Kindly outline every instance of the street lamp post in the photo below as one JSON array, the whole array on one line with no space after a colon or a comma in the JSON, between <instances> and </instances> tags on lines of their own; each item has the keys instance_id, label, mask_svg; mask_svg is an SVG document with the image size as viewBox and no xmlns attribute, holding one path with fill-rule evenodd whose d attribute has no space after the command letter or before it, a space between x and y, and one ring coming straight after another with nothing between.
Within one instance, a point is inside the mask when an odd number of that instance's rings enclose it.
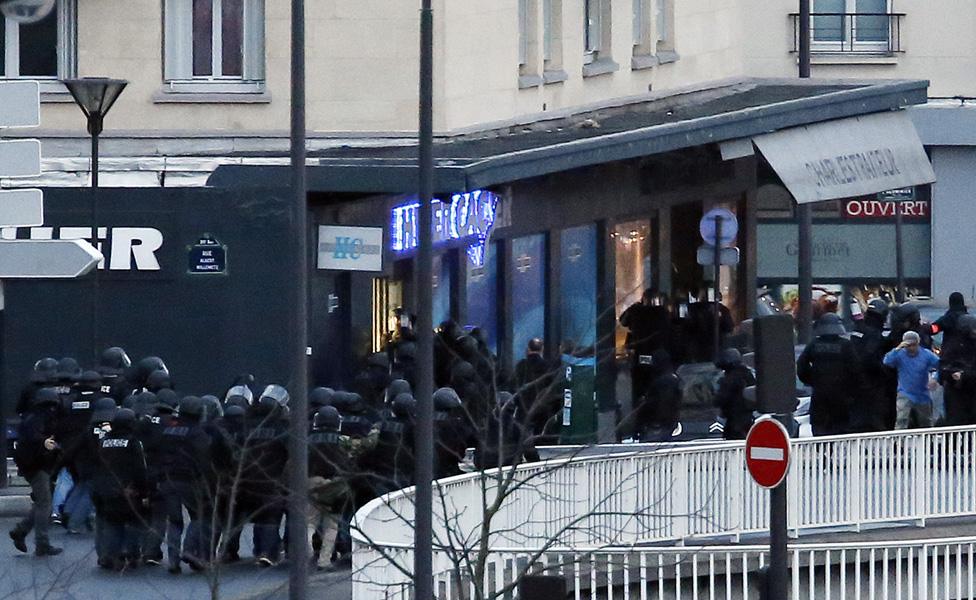
<instances>
[{"instance_id":1,"label":"street lamp post","mask_svg":"<svg viewBox=\"0 0 976 600\"><path fill-rule=\"evenodd\" d=\"M95 247L100 249L99 237L97 195L99 166L99 137L103 129L104 118L128 83L126 80L98 77L84 77L86 78L67 79L62 81L87 119L87 129L91 137L91 200L92 242ZM98 307L99 271L96 267L93 273L92 294L92 349L93 357L97 362L99 355L99 336Z\"/></svg>"}]
</instances>

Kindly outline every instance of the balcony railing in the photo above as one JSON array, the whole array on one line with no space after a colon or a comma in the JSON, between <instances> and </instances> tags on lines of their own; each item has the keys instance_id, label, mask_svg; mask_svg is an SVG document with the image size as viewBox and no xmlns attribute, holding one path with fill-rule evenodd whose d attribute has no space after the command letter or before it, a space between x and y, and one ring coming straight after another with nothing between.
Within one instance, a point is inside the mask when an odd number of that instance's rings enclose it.
<instances>
[{"instance_id":1,"label":"balcony railing","mask_svg":"<svg viewBox=\"0 0 976 600\"><path fill-rule=\"evenodd\" d=\"M879 55L886 56L903 52L901 40L901 28L905 13L814 13L811 18L811 52L815 54L838 54ZM791 52L798 52L800 15L794 13L790 15L793 23L793 44Z\"/></svg>"}]
</instances>

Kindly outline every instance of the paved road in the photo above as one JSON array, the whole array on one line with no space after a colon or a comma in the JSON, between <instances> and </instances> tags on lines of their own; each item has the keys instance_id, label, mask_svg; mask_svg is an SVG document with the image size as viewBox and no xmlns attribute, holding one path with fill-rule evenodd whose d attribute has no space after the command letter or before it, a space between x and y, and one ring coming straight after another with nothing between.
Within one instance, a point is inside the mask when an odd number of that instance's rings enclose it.
<instances>
[{"instance_id":1,"label":"paved road","mask_svg":"<svg viewBox=\"0 0 976 600\"><path fill-rule=\"evenodd\" d=\"M52 528L52 542L65 548L65 553L57 557L41 559L16 552L5 533L16 523L14 519L0 519L0 600L122 600L127 599L152 600L192 600L212 598L231 600L276 600L287 597L287 567L281 566L271 569L257 569L246 558L241 564L220 568L219 572L207 574L192 574L187 568L181 576L171 576L161 567L149 567L122 574L107 572L96 567L91 535L69 536L60 528ZM314 576L309 597L333 600L346 600L352 597L347 571ZM250 547L250 539L243 539L242 551ZM33 539L29 538L29 545L33 550Z\"/></svg>"}]
</instances>

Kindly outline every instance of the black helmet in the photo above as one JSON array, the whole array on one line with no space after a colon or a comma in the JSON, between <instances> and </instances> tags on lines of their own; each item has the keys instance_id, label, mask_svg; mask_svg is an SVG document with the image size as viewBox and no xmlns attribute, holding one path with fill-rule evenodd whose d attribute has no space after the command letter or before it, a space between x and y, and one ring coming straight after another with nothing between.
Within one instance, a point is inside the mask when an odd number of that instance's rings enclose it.
<instances>
[{"instance_id":1,"label":"black helmet","mask_svg":"<svg viewBox=\"0 0 976 600\"><path fill-rule=\"evenodd\" d=\"M265 388L261 395L260 400L264 400L266 398L272 398L279 406L284 407L288 405L290 397L286 389L278 384L271 384Z\"/></svg>"},{"instance_id":2,"label":"black helmet","mask_svg":"<svg viewBox=\"0 0 976 600\"><path fill-rule=\"evenodd\" d=\"M246 411L251 404L245 397L238 395L234 395L227 397L224 406L225 406L225 416L227 413L227 409L233 407L238 407Z\"/></svg>"},{"instance_id":3,"label":"black helmet","mask_svg":"<svg viewBox=\"0 0 976 600\"><path fill-rule=\"evenodd\" d=\"M96 371L90 370L82 372L82 373L79 379L79 386L85 390L95 391L100 389L102 380L101 374Z\"/></svg>"},{"instance_id":4,"label":"black helmet","mask_svg":"<svg viewBox=\"0 0 976 600\"><path fill-rule=\"evenodd\" d=\"M63 357L58 363L58 371L57 375L58 379L64 382L72 381L77 381L82 372L81 368L77 360L71 357Z\"/></svg>"},{"instance_id":5,"label":"black helmet","mask_svg":"<svg viewBox=\"0 0 976 600\"><path fill-rule=\"evenodd\" d=\"M145 387L150 391L155 392L165 388L173 388L170 375L167 371L157 370L149 374L147 378Z\"/></svg>"},{"instance_id":6,"label":"black helmet","mask_svg":"<svg viewBox=\"0 0 976 600\"><path fill-rule=\"evenodd\" d=\"M366 367L373 367L388 370L390 366L387 354L382 352L377 352L368 356L366 363Z\"/></svg>"},{"instance_id":7,"label":"black helmet","mask_svg":"<svg viewBox=\"0 0 976 600\"><path fill-rule=\"evenodd\" d=\"M119 347L111 347L102 352L99 367L102 373L122 374L126 368L131 367L131 361L125 350Z\"/></svg>"},{"instance_id":8,"label":"black helmet","mask_svg":"<svg viewBox=\"0 0 976 600\"><path fill-rule=\"evenodd\" d=\"M475 357L479 353L478 343L476 339L469 335L465 335L457 340L457 346L459 354L464 358L469 361Z\"/></svg>"},{"instance_id":9,"label":"black helmet","mask_svg":"<svg viewBox=\"0 0 976 600\"><path fill-rule=\"evenodd\" d=\"M846 334L846 330L840 317L835 313L826 313L817 320L815 327L815 332L816 336L841 336Z\"/></svg>"},{"instance_id":10,"label":"black helmet","mask_svg":"<svg viewBox=\"0 0 976 600\"><path fill-rule=\"evenodd\" d=\"M416 355L416 344L412 342L404 342L406 343L399 344L396 349L396 360L401 361L406 360L411 361L415 359Z\"/></svg>"},{"instance_id":11,"label":"black helmet","mask_svg":"<svg viewBox=\"0 0 976 600\"><path fill-rule=\"evenodd\" d=\"M244 419L246 415L246 411L245 407L238 405L227 405L224 410L224 419L232 421L240 421Z\"/></svg>"},{"instance_id":12,"label":"black helmet","mask_svg":"<svg viewBox=\"0 0 976 600\"><path fill-rule=\"evenodd\" d=\"M891 322L893 327L907 323L910 326L917 326L920 322L920 312L918 306L910 303L904 303L895 307L890 311L891 317Z\"/></svg>"},{"instance_id":13,"label":"black helmet","mask_svg":"<svg viewBox=\"0 0 976 600\"><path fill-rule=\"evenodd\" d=\"M310 392L309 399L309 409L316 412L318 408L330 405L332 402L335 392L332 388L324 387L316 387Z\"/></svg>"},{"instance_id":14,"label":"black helmet","mask_svg":"<svg viewBox=\"0 0 976 600\"><path fill-rule=\"evenodd\" d=\"M873 298L867 302L867 312L876 314L883 318L886 318L889 308L887 302L880 298Z\"/></svg>"},{"instance_id":15,"label":"black helmet","mask_svg":"<svg viewBox=\"0 0 976 600\"><path fill-rule=\"evenodd\" d=\"M58 360L50 357L45 357L35 362L33 369L36 372L43 373L54 378L58 371Z\"/></svg>"},{"instance_id":16,"label":"black helmet","mask_svg":"<svg viewBox=\"0 0 976 600\"><path fill-rule=\"evenodd\" d=\"M401 393L396 396L393 402L392 407L393 414L398 418L403 419L411 418L415 415L417 403L411 394Z\"/></svg>"},{"instance_id":17,"label":"black helmet","mask_svg":"<svg viewBox=\"0 0 976 600\"><path fill-rule=\"evenodd\" d=\"M96 400L93 409L91 421L94 423L99 423L110 422L114 416L118 408L114 400L108 397L103 397Z\"/></svg>"},{"instance_id":18,"label":"black helmet","mask_svg":"<svg viewBox=\"0 0 976 600\"><path fill-rule=\"evenodd\" d=\"M124 433L130 432L133 430L136 418L136 415L134 411L126 408L116 410L110 421L113 431Z\"/></svg>"},{"instance_id":19,"label":"black helmet","mask_svg":"<svg viewBox=\"0 0 976 600\"><path fill-rule=\"evenodd\" d=\"M245 406L253 403L254 398L251 390L247 385L239 384L231 387L225 395L225 404L230 404L232 398L240 398Z\"/></svg>"},{"instance_id":20,"label":"black helmet","mask_svg":"<svg viewBox=\"0 0 976 600\"><path fill-rule=\"evenodd\" d=\"M179 415L182 417L188 417L192 419L198 419L202 417L204 413L204 404L200 397L190 395L183 398L179 403Z\"/></svg>"},{"instance_id":21,"label":"black helmet","mask_svg":"<svg viewBox=\"0 0 976 600\"><path fill-rule=\"evenodd\" d=\"M159 402L158 397L152 392L144 391L128 397L123 408L128 408L137 414L142 415L155 410Z\"/></svg>"},{"instance_id":22,"label":"black helmet","mask_svg":"<svg viewBox=\"0 0 976 600\"><path fill-rule=\"evenodd\" d=\"M224 412L220 400L216 396L207 394L201 397L201 401L203 405L203 421L212 421L223 416Z\"/></svg>"},{"instance_id":23,"label":"black helmet","mask_svg":"<svg viewBox=\"0 0 976 600\"><path fill-rule=\"evenodd\" d=\"M154 371L162 371L169 373L168 368L162 359L156 356L148 356L139 361L138 365L145 373L147 377Z\"/></svg>"},{"instance_id":24,"label":"black helmet","mask_svg":"<svg viewBox=\"0 0 976 600\"><path fill-rule=\"evenodd\" d=\"M41 388L35 392L32 403L33 407L55 406L60 403L60 397L57 391L53 388Z\"/></svg>"},{"instance_id":25,"label":"black helmet","mask_svg":"<svg viewBox=\"0 0 976 600\"><path fill-rule=\"evenodd\" d=\"M435 391L433 398L434 410L444 412L454 410L461 406L460 398L453 388L447 387L443 387Z\"/></svg>"},{"instance_id":26,"label":"black helmet","mask_svg":"<svg viewBox=\"0 0 976 600\"><path fill-rule=\"evenodd\" d=\"M322 406L316 413L313 420L313 427L315 430L338 431L341 423L341 418L337 409L333 406Z\"/></svg>"},{"instance_id":27,"label":"black helmet","mask_svg":"<svg viewBox=\"0 0 976 600\"><path fill-rule=\"evenodd\" d=\"M163 388L156 393L157 403L157 411L168 414L174 413L177 409L180 402L178 394L174 390L167 388Z\"/></svg>"},{"instance_id":28,"label":"black helmet","mask_svg":"<svg viewBox=\"0 0 976 600\"><path fill-rule=\"evenodd\" d=\"M391 403L399 394L403 393L412 394L412 389L410 383L403 379L396 379L390 382L387 388L386 395L387 402Z\"/></svg>"},{"instance_id":29,"label":"black helmet","mask_svg":"<svg viewBox=\"0 0 976 600\"><path fill-rule=\"evenodd\" d=\"M450 379L453 387L457 388L459 384L475 381L477 374L471 363L464 361L458 361L451 369Z\"/></svg>"},{"instance_id":30,"label":"black helmet","mask_svg":"<svg viewBox=\"0 0 976 600\"><path fill-rule=\"evenodd\" d=\"M721 369L728 369L742 364L743 361L742 356L740 351L734 348L729 348L721 351L715 363L716 366Z\"/></svg>"}]
</instances>

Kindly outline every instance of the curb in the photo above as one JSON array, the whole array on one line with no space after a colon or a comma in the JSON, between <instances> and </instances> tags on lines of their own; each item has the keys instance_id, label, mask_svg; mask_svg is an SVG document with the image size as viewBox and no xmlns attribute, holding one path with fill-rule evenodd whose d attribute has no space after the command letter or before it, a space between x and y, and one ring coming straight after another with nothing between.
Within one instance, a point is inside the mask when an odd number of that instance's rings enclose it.
<instances>
[{"instance_id":1,"label":"curb","mask_svg":"<svg viewBox=\"0 0 976 600\"><path fill-rule=\"evenodd\" d=\"M31 507L31 503L29 495L11 495L7 496L0 496L0 518L25 517L29 512Z\"/></svg>"}]
</instances>

